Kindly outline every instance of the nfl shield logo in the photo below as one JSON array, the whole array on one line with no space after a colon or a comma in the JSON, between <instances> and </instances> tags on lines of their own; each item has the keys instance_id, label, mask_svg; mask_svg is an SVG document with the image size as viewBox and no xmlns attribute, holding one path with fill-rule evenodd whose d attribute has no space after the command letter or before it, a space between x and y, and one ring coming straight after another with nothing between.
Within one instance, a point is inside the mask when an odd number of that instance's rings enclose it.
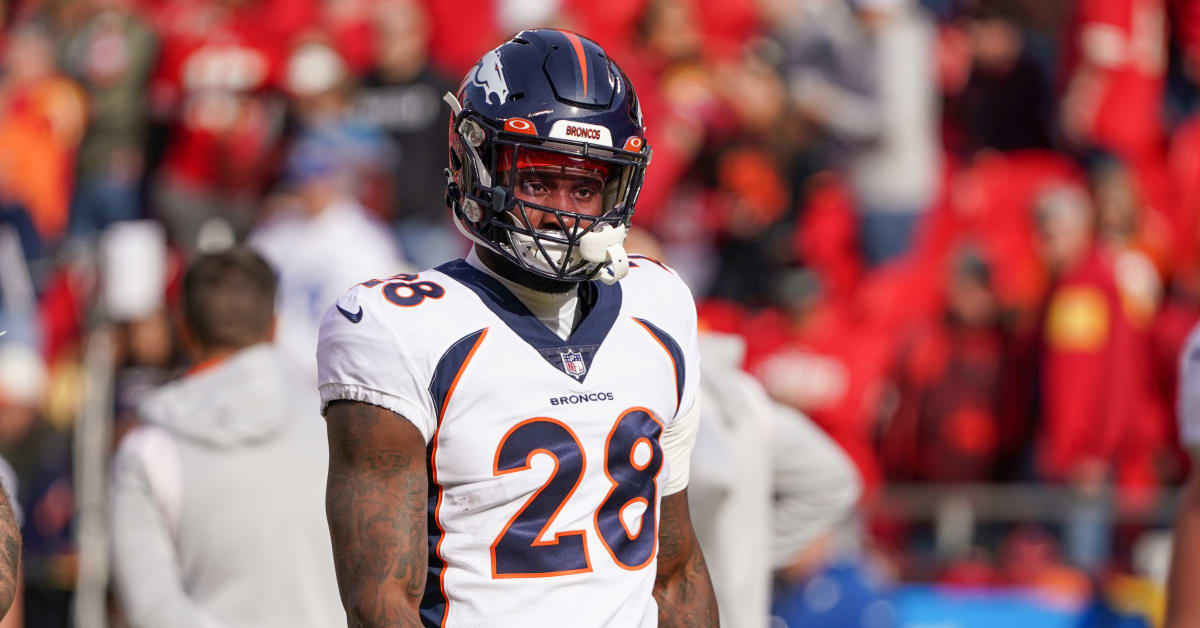
<instances>
[{"instance_id":1,"label":"nfl shield logo","mask_svg":"<svg viewBox=\"0 0 1200 628\"><path fill-rule=\"evenodd\" d=\"M566 373L577 378L582 377L586 371L586 366L580 352L569 351L567 352L560 352L561 359Z\"/></svg>"}]
</instances>

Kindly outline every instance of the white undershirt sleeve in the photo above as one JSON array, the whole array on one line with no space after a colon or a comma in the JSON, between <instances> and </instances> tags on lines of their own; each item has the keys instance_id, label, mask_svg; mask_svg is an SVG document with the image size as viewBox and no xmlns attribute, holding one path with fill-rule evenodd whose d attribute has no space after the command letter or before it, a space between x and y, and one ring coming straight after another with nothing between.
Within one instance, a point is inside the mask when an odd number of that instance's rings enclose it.
<instances>
[{"instance_id":1,"label":"white undershirt sleeve","mask_svg":"<svg viewBox=\"0 0 1200 628\"><path fill-rule=\"evenodd\" d=\"M690 460L700 421L700 402L697 398L689 410L678 417L664 429L661 438L661 445L667 464L669 475L666 487L663 491L664 496L674 494L686 488L689 480Z\"/></svg>"}]
</instances>

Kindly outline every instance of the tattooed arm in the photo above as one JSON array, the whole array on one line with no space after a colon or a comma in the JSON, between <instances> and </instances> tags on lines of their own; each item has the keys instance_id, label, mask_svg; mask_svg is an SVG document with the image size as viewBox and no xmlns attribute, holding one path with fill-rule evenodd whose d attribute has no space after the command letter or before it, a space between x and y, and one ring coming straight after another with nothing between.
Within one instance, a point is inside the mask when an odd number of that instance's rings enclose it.
<instances>
[{"instance_id":1,"label":"tattooed arm","mask_svg":"<svg viewBox=\"0 0 1200 628\"><path fill-rule=\"evenodd\" d=\"M683 627L692 628L706 628L719 626L717 605L708 570L690 520L686 490L662 498L659 534L658 569L653 593L659 607L659 625L665 628Z\"/></svg>"},{"instance_id":2,"label":"tattooed arm","mask_svg":"<svg viewBox=\"0 0 1200 628\"><path fill-rule=\"evenodd\" d=\"M0 543L2 547L0 551L0 617L4 617L14 600L18 586L20 557L21 551L21 538L17 522L6 491L0 487Z\"/></svg>"},{"instance_id":3,"label":"tattooed arm","mask_svg":"<svg viewBox=\"0 0 1200 628\"><path fill-rule=\"evenodd\" d=\"M361 402L334 401L326 409L330 455L326 502L339 588L350 628L421 626L418 609L425 588L427 568L427 494L426 443L416 427L394 412Z\"/></svg>"}]
</instances>

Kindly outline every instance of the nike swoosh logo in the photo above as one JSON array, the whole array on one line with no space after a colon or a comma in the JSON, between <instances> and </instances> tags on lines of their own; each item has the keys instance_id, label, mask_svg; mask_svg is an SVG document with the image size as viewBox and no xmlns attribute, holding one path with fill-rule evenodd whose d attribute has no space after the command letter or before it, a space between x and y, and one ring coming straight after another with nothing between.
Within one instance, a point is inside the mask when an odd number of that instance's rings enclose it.
<instances>
[{"instance_id":1,"label":"nike swoosh logo","mask_svg":"<svg viewBox=\"0 0 1200 628\"><path fill-rule=\"evenodd\" d=\"M363 310L361 306L359 306L357 313L352 313L343 308L339 304L335 306L340 313L344 316L351 322L357 324L362 320L363 314Z\"/></svg>"}]
</instances>

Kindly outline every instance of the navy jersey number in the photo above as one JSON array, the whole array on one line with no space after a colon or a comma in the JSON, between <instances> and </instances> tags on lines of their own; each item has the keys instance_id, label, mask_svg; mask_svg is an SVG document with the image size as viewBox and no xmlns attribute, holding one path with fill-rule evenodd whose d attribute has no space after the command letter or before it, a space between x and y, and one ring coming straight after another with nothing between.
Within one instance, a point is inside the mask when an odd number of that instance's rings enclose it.
<instances>
[{"instance_id":1,"label":"navy jersey number","mask_svg":"<svg viewBox=\"0 0 1200 628\"><path fill-rule=\"evenodd\" d=\"M623 413L614 426L606 442L605 474L613 485L595 515L596 528L608 551L618 565L628 569L639 569L646 566L654 555L657 540L656 525L656 487L653 481L662 467L663 455L659 439L663 425L648 411L641 408L633 408ZM644 508L637 530L627 528L625 511L639 502Z\"/></svg>"},{"instance_id":2,"label":"navy jersey number","mask_svg":"<svg viewBox=\"0 0 1200 628\"><path fill-rule=\"evenodd\" d=\"M534 493L509 521L491 545L493 578L547 577L592 571L586 545L586 533L582 530L558 532L550 542L541 539L580 483L586 464L583 448L570 428L557 420L542 417L525 421L512 428L502 439L497 451L493 470L495 475L528 470L533 454L546 453L554 459L555 467L546 483ZM657 488L655 480L662 466L663 455L659 441L663 425L645 408L632 408L624 412L615 422L606 442L604 468L612 486L594 516L595 529L617 565L633 571L647 566L653 558L657 540ZM625 520L638 518L630 509L640 504L642 511L636 529L630 529Z\"/></svg>"},{"instance_id":3,"label":"navy jersey number","mask_svg":"<svg viewBox=\"0 0 1200 628\"><path fill-rule=\"evenodd\" d=\"M581 481L586 462L582 447L569 427L553 419L543 417L524 421L509 431L502 440L495 457L494 474L498 475L530 469L531 457L537 453L546 453L555 459L555 468L549 479L510 520L491 547L493 578L540 577L590 571L584 531L559 532L550 543L539 540Z\"/></svg>"},{"instance_id":4,"label":"navy jersey number","mask_svg":"<svg viewBox=\"0 0 1200 628\"><path fill-rule=\"evenodd\" d=\"M438 299L444 297L445 291L441 285L430 281L418 281L420 274L401 273L390 277L384 280L372 279L360 284L366 287L372 288L383 283L382 291L384 296L390 303L402 307L411 307L422 304L427 298Z\"/></svg>"}]
</instances>

